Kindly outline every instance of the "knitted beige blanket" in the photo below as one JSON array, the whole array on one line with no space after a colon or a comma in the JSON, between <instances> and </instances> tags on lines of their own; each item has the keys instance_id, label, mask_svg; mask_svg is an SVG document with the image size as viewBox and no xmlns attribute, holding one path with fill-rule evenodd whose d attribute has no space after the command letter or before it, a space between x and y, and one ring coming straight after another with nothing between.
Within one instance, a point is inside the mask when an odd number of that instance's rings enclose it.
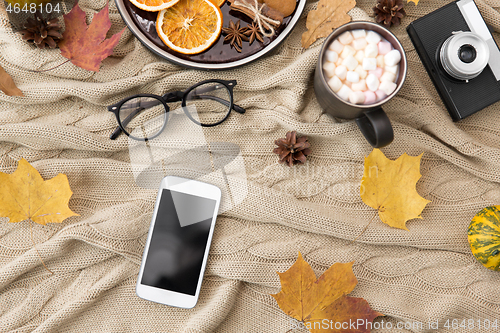
<instances>
[{"instance_id":1,"label":"knitted beige blanket","mask_svg":"<svg viewBox=\"0 0 500 333\"><path fill-rule=\"evenodd\" d=\"M430 332L429 323L439 322L439 332L490 332L478 326L478 322L500 320L500 274L482 267L472 256L467 239L467 229L472 217L483 207L500 203L500 104L496 104L457 123L453 123L429 78L405 30L407 24L450 1L420 0L418 6L408 3L402 27L392 28L407 51L409 64L408 77L400 93L384 107L395 128L395 142L382 150L391 160L406 152L414 157L424 152L417 191L432 202L423 210L422 218L406 223L410 231L389 228L376 217L361 237L352 243L376 213L361 201L359 194L364 158L372 150L353 121L339 121L323 113L315 98L312 79L322 40L303 51L299 41L305 29L306 14L317 6L317 1L308 1L300 22L283 44L269 56L236 70L209 72L181 68L152 54L126 29L112 57L105 60L98 74L67 64L49 72L37 73L30 71L50 68L64 61L58 50L38 50L25 42L13 31L5 13L0 12L0 62L27 97L8 97L0 92L0 172L12 173L19 159L26 158L46 180L64 172L74 193L69 207L82 216L69 218L61 224L33 225L33 238L42 259L55 274L51 275L42 265L32 243L28 222L9 224L6 218L0 218L0 332L262 332L285 333L294 326L269 294L280 291L278 272L288 270L300 251L319 276L333 263L355 261L353 269L359 283L350 296L365 298L373 309L386 315L375 322L392 322L393 329L376 329L372 332ZM208 141L237 143L244 163L246 190L243 200L218 216L199 301L195 309L185 310L145 301L135 296L135 286L157 190L138 186L126 136L112 142L109 137L117 122L106 106L134 93L163 93L169 90L180 90L207 78L236 79L235 101L248 110L244 115L234 114L222 125L203 131ZM273 142L291 129L308 136L313 150L305 165L292 168L278 164ZM500 0L476 0L487 22L500 32ZM358 0L358 6L350 12L354 20L369 19L376 0ZM80 0L80 4L89 17L104 7L107 0ZM111 34L120 31L125 25L111 0ZM452 320L474 322L474 327L451 329ZM442 327L449 319L450 329ZM301 328L289 332L307 332Z\"/></svg>"}]
</instances>

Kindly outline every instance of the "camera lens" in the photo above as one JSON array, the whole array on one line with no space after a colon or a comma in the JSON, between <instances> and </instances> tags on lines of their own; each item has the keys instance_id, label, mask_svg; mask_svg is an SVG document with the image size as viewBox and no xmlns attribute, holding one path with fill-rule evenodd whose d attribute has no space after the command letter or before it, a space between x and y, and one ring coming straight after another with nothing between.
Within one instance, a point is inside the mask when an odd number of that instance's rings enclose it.
<instances>
[{"instance_id":1,"label":"camera lens","mask_svg":"<svg viewBox=\"0 0 500 333\"><path fill-rule=\"evenodd\" d=\"M439 52L439 59L444 70L452 77L459 80L467 81L478 76L488 64L490 53L487 43L477 34L470 32L465 32L459 31L452 34L443 44Z\"/></svg>"},{"instance_id":2,"label":"camera lens","mask_svg":"<svg viewBox=\"0 0 500 333\"><path fill-rule=\"evenodd\" d=\"M460 47L458 54L460 60L465 63L472 63L476 58L477 54L476 50L473 46L469 44L465 44Z\"/></svg>"}]
</instances>

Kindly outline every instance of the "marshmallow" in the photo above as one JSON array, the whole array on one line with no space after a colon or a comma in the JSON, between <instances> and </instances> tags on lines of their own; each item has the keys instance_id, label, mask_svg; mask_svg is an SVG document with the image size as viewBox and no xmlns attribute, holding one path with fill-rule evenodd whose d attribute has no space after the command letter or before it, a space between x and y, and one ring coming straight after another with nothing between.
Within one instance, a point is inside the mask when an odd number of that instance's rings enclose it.
<instances>
[{"instance_id":1,"label":"marshmallow","mask_svg":"<svg viewBox=\"0 0 500 333\"><path fill-rule=\"evenodd\" d=\"M345 59L346 58L350 56L354 56L356 54L356 50L351 46L350 45L346 45L340 56Z\"/></svg>"},{"instance_id":2,"label":"marshmallow","mask_svg":"<svg viewBox=\"0 0 500 333\"><path fill-rule=\"evenodd\" d=\"M382 55L378 55L376 59L377 59L377 66L383 68L385 67L384 56Z\"/></svg>"},{"instance_id":3,"label":"marshmallow","mask_svg":"<svg viewBox=\"0 0 500 333\"><path fill-rule=\"evenodd\" d=\"M401 60L402 55L399 51L394 49L390 42L374 31L361 29L344 32L330 44L325 52L323 67L324 76L333 92L341 99L356 104L373 104L384 99L397 89L396 81L399 70L398 64Z\"/></svg>"},{"instance_id":4,"label":"marshmallow","mask_svg":"<svg viewBox=\"0 0 500 333\"><path fill-rule=\"evenodd\" d=\"M396 75L398 71L398 66L396 65L394 66L385 66L385 71L388 72L392 73L392 74Z\"/></svg>"},{"instance_id":5,"label":"marshmallow","mask_svg":"<svg viewBox=\"0 0 500 333\"><path fill-rule=\"evenodd\" d=\"M378 78L380 79L382 77L383 73L384 72L382 68L377 67L376 70L373 70L369 71L369 74L374 74Z\"/></svg>"},{"instance_id":6,"label":"marshmallow","mask_svg":"<svg viewBox=\"0 0 500 333\"><path fill-rule=\"evenodd\" d=\"M338 58L338 53L334 51L328 50L327 52L326 50L325 56L326 60L333 63L337 62Z\"/></svg>"},{"instance_id":7,"label":"marshmallow","mask_svg":"<svg viewBox=\"0 0 500 333\"><path fill-rule=\"evenodd\" d=\"M355 57L357 61L358 60L359 63L362 63L363 59L365 58L364 53L364 52L365 51L361 50L357 52L354 57Z\"/></svg>"},{"instance_id":8,"label":"marshmallow","mask_svg":"<svg viewBox=\"0 0 500 333\"><path fill-rule=\"evenodd\" d=\"M374 92L378 90L380 82L378 78L373 74L369 74L366 79L366 84L369 90Z\"/></svg>"},{"instance_id":9,"label":"marshmallow","mask_svg":"<svg viewBox=\"0 0 500 333\"><path fill-rule=\"evenodd\" d=\"M353 104L360 104L364 103L365 99L365 95L363 92L359 91L352 91L349 95L349 102L351 102Z\"/></svg>"},{"instance_id":10,"label":"marshmallow","mask_svg":"<svg viewBox=\"0 0 500 333\"><path fill-rule=\"evenodd\" d=\"M369 90L364 92L365 98L364 104L373 104L377 101L377 97L375 93Z\"/></svg>"},{"instance_id":11,"label":"marshmallow","mask_svg":"<svg viewBox=\"0 0 500 333\"><path fill-rule=\"evenodd\" d=\"M333 76L328 82L328 84L332 90L333 91L336 93L340 90L342 86L342 82L337 76Z\"/></svg>"},{"instance_id":12,"label":"marshmallow","mask_svg":"<svg viewBox=\"0 0 500 333\"><path fill-rule=\"evenodd\" d=\"M380 90L377 90L375 93L376 97L376 101L378 102L386 98L387 96L387 95L384 91Z\"/></svg>"},{"instance_id":13,"label":"marshmallow","mask_svg":"<svg viewBox=\"0 0 500 333\"><path fill-rule=\"evenodd\" d=\"M358 65L359 64L357 60L352 56L352 55L348 57L344 59L344 60L342 63L348 70L353 71Z\"/></svg>"},{"instance_id":14,"label":"marshmallow","mask_svg":"<svg viewBox=\"0 0 500 333\"><path fill-rule=\"evenodd\" d=\"M335 74L339 79L344 80L346 79L347 72L347 68L345 66L341 65L339 66L337 66L335 70Z\"/></svg>"},{"instance_id":15,"label":"marshmallow","mask_svg":"<svg viewBox=\"0 0 500 333\"><path fill-rule=\"evenodd\" d=\"M343 85L339 91L337 93L338 96L342 99L348 102L349 96L352 91L348 86L344 85Z\"/></svg>"},{"instance_id":16,"label":"marshmallow","mask_svg":"<svg viewBox=\"0 0 500 333\"><path fill-rule=\"evenodd\" d=\"M380 77L380 81L382 82L386 81L395 83L394 82L396 81L396 76L393 74L389 72L384 72L384 74Z\"/></svg>"},{"instance_id":17,"label":"marshmallow","mask_svg":"<svg viewBox=\"0 0 500 333\"><path fill-rule=\"evenodd\" d=\"M363 61L363 68L365 71L376 70L377 66L377 60L374 58L365 58Z\"/></svg>"},{"instance_id":18,"label":"marshmallow","mask_svg":"<svg viewBox=\"0 0 500 333\"><path fill-rule=\"evenodd\" d=\"M324 72L326 77L328 78L332 78L335 74L336 65L333 63L329 62L325 62L323 66Z\"/></svg>"},{"instance_id":19,"label":"marshmallow","mask_svg":"<svg viewBox=\"0 0 500 333\"><path fill-rule=\"evenodd\" d=\"M354 38L350 31L346 31L338 37L338 39L342 44L346 45L350 44L353 40Z\"/></svg>"},{"instance_id":20,"label":"marshmallow","mask_svg":"<svg viewBox=\"0 0 500 333\"><path fill-rule=\"evenodd\" d=\"M346 76L346 80L350 82L355 83L359 82L360 78L359 74L357 72L353 71L348 71Z\"/></svg>"},{"instance_id":21,"label":"marshmallow","mask_svg":"<svg viewBox=\"0 0 500 333\"><path fill-rule=\"evenodd\" d=\"M336 52L338 54L339 54L343 51L344 47L345 46L336 39L330 44L329 49L330 50Z\"/></svg>"},{"instance_id":22,"label":"marshmallow","mask_svg":"<svg viewBox=\"0 0 500 333\"><path fill-rule=\"evenodd\" d=\"M365 57L370 58L376 58L378 54L378 48L377 44L368 44L364 51L365 53Z\"/></svg>"},{"instance_id":23,"label":"marshmallow","mask_svg":"<svg viewBox=\"0 0 500 333\"><path fill-rule=\"evenodd\" d=\"M388 81L384 81L380 84L379 89L388 95L392 94L396 89L398 85L393 82Z\"/></svg>"},{"instance_id":24,"label":"marshmallow","mask_svg":"<svg viewBox=\"0 0 500 333\"><path fill-rule=\"evenodd\" d=\"M353 46L355 50L364 50L367 45L368 44L364 38L362 39L356 39L352 42L352 46Z\"/></svg>"},{"instance_id":25,"label":"marshmallow","mask_svg":"<svg viewBox=\"0 0 500 333\"><path fill-rule=\"evenodd\" d=\"M366 30L362 29L358 29L360 30L355 30L351 31L352 34L354 39L362 38L366 37Z\"/></svg>"},{"instance_id":26,"label":"marshmallow","mask_svg":"<svg viewBox=\"0 0 500 333\"><path fill-rule=\"evenodd\" d=\"M379 54L384 55L388 53L392 50L392 44L388 42L384 41L382 41L378 43L378 50Z\"/></svg>"},{"instance_id":27,"label":"marshmallow","mask_svg":"<svg viewBox=\"0 0 500 333\"><path fill-rule=\"evenodd\" d=\"M358 65L355 70L356 73L358 73L361 79L365 79L367 77L368 73L368 72L363 69L361 65Z\"/></svg>"},{"instance_id":28,"label":"marshmallow","mask_svg":"<svg viewBox=\"0 0 500 333\"><path fill-rule=\"evenodd\" d=\"M392 50L384 56L384 61L386 66L392 66L396 65L400 62L401 58L401 53L397 50Z\"/></svg>"},{"instance_id":29,"label":"marshmallow","mask_svg":"<svg viewBox=\"0 0 500 333\"><path fill-rule=\"evenodd\" d=\"M352 83L351 88L354 91L359 91L364 92L366 89L367 91L366 82L365 80L360 80L360 81L356 83Z\"/></svg>"},{"instance_id":30,"label":"marshmallow","mask_svg":"<svg viewBox=\"0 0 500 333\"><path fill-rule=\"evenodd\" d=\"M368 31L366 38L367 42L370 43L376 44L380 42L382 38L381 37L379 34L373 31Z\"/></svg>"}]
</instances>

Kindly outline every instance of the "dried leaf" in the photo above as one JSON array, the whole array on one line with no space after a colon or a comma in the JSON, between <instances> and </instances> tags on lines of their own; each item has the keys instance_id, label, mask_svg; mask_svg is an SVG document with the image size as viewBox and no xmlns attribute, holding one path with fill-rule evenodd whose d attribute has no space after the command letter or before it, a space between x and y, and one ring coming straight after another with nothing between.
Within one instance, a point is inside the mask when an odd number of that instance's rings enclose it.
<instances>
[{"instance_id":1,"label":"dried leaf","mask_svg":"<svg viewBox=\"0 0 500 333\"><path fill-rule=\"evenodd\" d=\"M317 5L317 9L310 12L308 15L306 23L307 31L302 34L302 47L307 48L319 38L328 36L334 29L339 27L344 24L350 22L351 17L346 13L356 6L356 0L320 0Z\"/></svg>"},{"instance_id":2,"label":"dried leaf","mask_svg":"<svg viewBox=\"0 0 500 333\"><path fill-rule=\"evenodd\" d=\"M0 216L9 218L9 222L14 223L23 221L28 219L39 224L44 225L47 223L60 223L68 217L79 215L71 211L67 205L72 194L66 175L60 174L50 180L44 181L39 172L24 159L19 161L17 170L11 174L7 174L0 172Z\"/></svg>"},{"instance_id":3,"label":"dried leaf","mask_svg":"<svg viewBox=\"0 0 500 333\"><path fill-rule=\"evenodd\" d=\"M392 227L408 230L406 226L406 221L416 218L423 218L419 215L430 201L423 198L416 192L416 183L421 178L420 169L420 162L423 154L415 157L409 156L405 153L394 161L390 160L378 149L374 149L367 158L365 156L364 173L361 183L361 197L364 203L373 208L378 210L380 219L385 223Z\"/></svg>"},{"instance_id":4,"label":"dried leaf","mask_svg":"<svg viewBox=\"0 0 500 333\"><path fill-rule=\"evenodd\" d=\"M18 96L22 97L24 96L20 89L16 86L11 76L0 66L0 90L2 90L6 95L11 96Z\"/></svg>"},{"instance_id":5,"label":"dried leaf","mask_svg":"<svg viewBox=\"0 0 500 333\"><path fill-rule=\"evenodd\" d=\"M414 4L417 5L418 5L419 0L407 0L407 3L412 2L416 3Z\"/></svg>"},{"instance_id":6,"label":"dried leaf","mask_svg":"<svg viewBox=\"0 0 500 333\"><path fill-rule=\"evenodd\" d=\"M347 296L357 285L357 280L352 270L353 263L336 263L326 270L320 278L316 279L315 273L299 252L298 260L285 273L278 273L282 288L279 293L272 295L277 301L279 306L285 313L301 322L312 332L324 332L325 325L332 329L328 332L340 332L335 328L335 324L342 326L342 323L356 322L363 319L363 324L357 326L357 330L348 332L370 332L370 326L365 323L372 322L375 317L384 315L371 309L366 300Z\"/></svg>"},{"instance_id":7,"label":"dried leaf","mask_svg":"<svg viewBox=\"0 0 500 333\"><path fill-rule=\"evenodd\" d=\"M111 22L109 18L109 2L99 13L95 14L90 25L86 25L86 15L76 2L75 6L68 14L64 15L65 27L65 31L63 35L63 41L59 43L62 55L70 60L75 65L84 69L97 72L103 60L112 54L114 48L118 43L121 36L125 29L106 40L106 34L111 26Z\"/></svg>"}]
</instances>

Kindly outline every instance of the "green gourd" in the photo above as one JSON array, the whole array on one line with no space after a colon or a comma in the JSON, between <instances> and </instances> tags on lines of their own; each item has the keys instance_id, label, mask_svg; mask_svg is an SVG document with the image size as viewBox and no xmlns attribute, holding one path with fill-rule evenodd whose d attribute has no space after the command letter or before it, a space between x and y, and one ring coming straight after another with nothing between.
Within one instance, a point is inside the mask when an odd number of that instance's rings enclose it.
<instances>
[{"instance_id":1,"label":"green gourd","mask_svg":"<svg viewBox=\"0 0 500 333\"><path fill-rule=\"evenodd\" d=\"M500 205L498 206L491 206L483 209L475 215L470 224L468 231L468 239L471 250L476 259L489 269L497 271L500 271Z\"/></svg>"}]
</instances>

